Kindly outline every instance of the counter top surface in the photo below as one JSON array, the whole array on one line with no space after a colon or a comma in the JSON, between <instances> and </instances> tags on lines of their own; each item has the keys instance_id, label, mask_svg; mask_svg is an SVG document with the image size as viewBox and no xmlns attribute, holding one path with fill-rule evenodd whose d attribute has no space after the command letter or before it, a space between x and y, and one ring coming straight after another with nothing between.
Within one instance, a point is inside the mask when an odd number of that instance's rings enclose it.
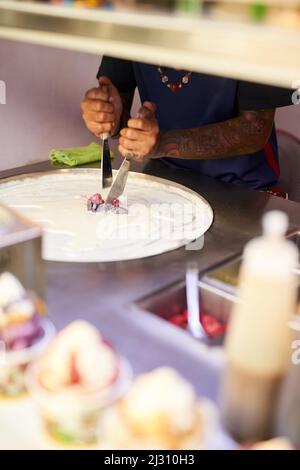
<instances>
[{"instance_id":1,"label":"counter top surface","mask_svg":"<svg viewBox=\"0 0 300 470\"><path fill-rule=\"evenodd\" d=\"M211 353L210 364L206 360L210 354L206 347L174 327L151 315L134 311L130 307L131 303L173 282L183 278L187 260L195 260L202 271L240 252L247 241L260 233L261 215L268 210L281 209L289 214L291 228L300 227L300 204L256 191L241 188L220 182L189 171L174 170L167 167L157 160L153 160L143 168L137 165L135 170L169 179L185 185L198 192L209 201L214 210L215 216L213 225L205 235L203 248L198 251L188 251L184 248L154 257L133 261L113 263L66 263L46 262L47 298L50 314L59 329L74 319L83 318L95 323L122 354L126 355L132 363L135 373L146 371L161 365L174 366L193 382L198 391L212 398L216 398L219 374L215 372L218 368L217 351ZM0 178L38 171L45 171L54 168L48 161L0 173ZM118 167L120 161L116 159L113 166Z\"/></svg>"}]
</instances>

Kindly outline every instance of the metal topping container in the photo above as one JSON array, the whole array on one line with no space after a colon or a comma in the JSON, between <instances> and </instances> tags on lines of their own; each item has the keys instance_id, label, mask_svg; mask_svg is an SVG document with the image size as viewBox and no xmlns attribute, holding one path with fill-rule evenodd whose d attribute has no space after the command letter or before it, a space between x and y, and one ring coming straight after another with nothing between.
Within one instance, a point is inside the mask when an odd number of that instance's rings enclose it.
<instances>
[{"instance_id":1,"label":"metal topping container","mask_svg":"<svg viewBox=\"0 0 300 470\"><path fill-rule=\"evenodd\" d=\"M40 298L44 298L44 274L43 263L41 255L42 228L28 220L17 212L0 204L0 273L7 271L15 275L26 289L34 291Z\"/></svg>"}]
</instances>

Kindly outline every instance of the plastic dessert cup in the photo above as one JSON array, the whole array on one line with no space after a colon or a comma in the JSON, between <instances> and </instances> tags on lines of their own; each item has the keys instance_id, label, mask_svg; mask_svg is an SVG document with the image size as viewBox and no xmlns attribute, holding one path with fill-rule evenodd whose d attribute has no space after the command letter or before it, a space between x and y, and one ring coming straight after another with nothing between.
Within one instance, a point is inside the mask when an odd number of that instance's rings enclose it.
<instances>
[{"instance_id":1,"label":"plastic dessert cup","mask_svg":"<svg viewBox=\"0 0 300 470\"><path fill-rule=\"evenodd\" d=\"M172 436L166 432L165 436L156 434L151 435L139 434L136 429L133 429L123 416L125 416L120 409L119 404L110 408L105 414L103 424L103 437L104 449L115 450L205 450L216 449L216 443L219 443L220 437L220 431L218 417L218 412L215 404L207 399L200 399L194 412L199 414L200 426L196 426L194 430L181 436L173 434Z\"/></svg>"},{"instance_id":2,"label":"plastic dessert cup","mask_svg":"<svg viewBox=\"0 0 300 470\"><path fill-rule=\"evenodd\" d=\"M100 423L103 411L124 395L130 386L132 379L132 370L130 365L127 360L121 357L119 360L119 368L118 375L112 384L104 389L102 388L92 392L84 392L73 390L71 386L62 391L54 392L48 390L43 387L39 380L39 363L34 364L28 369L26 377L27 385L28 389L36 404L41 417L43 426L47 434L58 443L62 445L79 446L88 444L95 444L98 440Z\"/></svg>"},{"instance_id":3,"label":"plastic dessert cup","mask_svg":"<svg viewBox=\"0 0 300 470\"><path fill-rule=\"evenodd\" d=\"M45 351L55 335L56 330L53 324L50 320L44 318L41 320L42 334L31 347L13 351L5 351L4 345L1 345L0 356L0 398L13 398L21 395L26 391L25 380L25 374L27 367L41 355Z\"/></svg>"}]
</instances>

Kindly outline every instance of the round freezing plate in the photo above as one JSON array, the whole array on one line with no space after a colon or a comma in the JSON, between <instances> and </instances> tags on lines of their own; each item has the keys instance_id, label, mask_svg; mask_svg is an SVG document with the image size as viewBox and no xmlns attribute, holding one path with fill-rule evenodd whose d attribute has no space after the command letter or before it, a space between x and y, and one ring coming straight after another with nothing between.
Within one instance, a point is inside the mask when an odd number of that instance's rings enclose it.
<instances>
[{"instance_id":1,"label":"round freezing plate","mask_svg":"<svg viewBox=\"0 0 300 470\"><path fill-rule=\"evenodd\" d=\"M198 194L183 186L160 178L133 172L129 174L125 191L121 198L121 205L128 210L118 214L112 211L92 213L86 210L86 197L99 191L100 181L100 171L96 169L73 169L71 170L57 170L43 173L29 174L3 180L0 184L0 202L18 210L34 221L42 225L44 229L43 250L43 259L56 261L91 262L103 262L136 259L160 254L183 246L202 236L209 228L213 221L213 211L208 202ZM104 199L108 190L102 192Z\"/></svg>"}]
</instances>

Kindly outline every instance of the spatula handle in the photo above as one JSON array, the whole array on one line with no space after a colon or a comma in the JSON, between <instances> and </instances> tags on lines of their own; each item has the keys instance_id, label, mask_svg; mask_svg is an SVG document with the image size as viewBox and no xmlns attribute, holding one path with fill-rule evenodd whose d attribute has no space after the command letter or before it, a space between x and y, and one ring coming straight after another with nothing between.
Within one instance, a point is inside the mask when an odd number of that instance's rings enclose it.
<instances>
[{"instance_id":1,"label":"spatula handle","mask_svg":"<svg viewBox=\"0 0 300 470\"><path fill-rule=\"evenodd\" d=\"M110 137L110 133L106 132L100 134L100 138L102 141L106 140ZM99 88L103 90L103 91L107 91L107 92L109 91L109 87L106 85L99 85Z\"/></svg>"}]
</instances>

